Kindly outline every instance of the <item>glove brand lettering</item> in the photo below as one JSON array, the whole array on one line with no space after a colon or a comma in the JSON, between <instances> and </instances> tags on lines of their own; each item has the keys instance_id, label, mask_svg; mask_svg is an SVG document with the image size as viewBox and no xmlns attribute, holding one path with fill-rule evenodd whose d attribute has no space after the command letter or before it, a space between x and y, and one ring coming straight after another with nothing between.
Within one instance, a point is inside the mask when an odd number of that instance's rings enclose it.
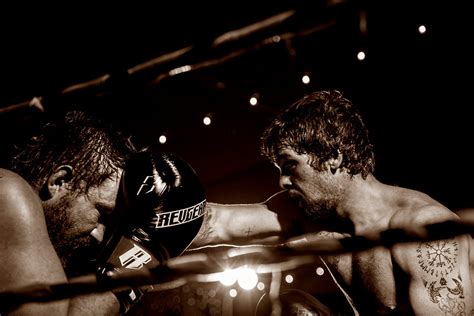
<instances>
[{"instance_id":1,"label":"glove brand lettering","mask_svg":"<svg viewBox=\"0 0 474 316\"><path fill-rule=\"evenodd\" d=\"M193 206L187 208L164 213L157 214L156 228L160 228L174 226L184 224L197 219L204 215L205 210L206 200L203 201Z\"/></svg>"},{"instance_id":2,"label":"glove brand lettering","mask_svg":"<svg viewBox=\"0 0 474 316\"><path fill-rule=\"evenodd\" d=\"M137 196L141 194L147 194L151 192L155 189L155 187L161 188L158 193L162 193L162 192L166 187L166 183L162 182L160 177L152 176L146 176L136 194ZM156 178L155 181L152 179Z\"/></svg>"},{"instance_id":3,"label":"glove brand lettering","mask_svg":"<svg viewBox=\"0 0 474 316\"><path fill-rule=\"evenodd\" d=\"M128 269L138 270L142 268L145 264L149 263L152 259L151 255L146 252L146 251L135 244L132 248L121 255L119 257L120 262L122 266Z\"/></svg>"}]
</instances>

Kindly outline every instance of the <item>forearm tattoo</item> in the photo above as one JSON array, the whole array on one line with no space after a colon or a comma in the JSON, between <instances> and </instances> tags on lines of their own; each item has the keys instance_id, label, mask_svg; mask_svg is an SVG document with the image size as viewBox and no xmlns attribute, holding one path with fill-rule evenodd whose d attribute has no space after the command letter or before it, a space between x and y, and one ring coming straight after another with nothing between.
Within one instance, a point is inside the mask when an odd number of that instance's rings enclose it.
<instances>
[{"instance_id":1,"label":"forearm tattoo","mask_svg":"<svg viewBox=\"0 0 474 316\"><path fill-rule=\"evenodd\" d=\"M428 292L430 300L435 304L447 315L466 315L464 290L458 266L459 248L458 242L454 239L445 240L422 243L419 244L416 251L419 265L424 272L423 283Z\"/></svg>"}]
</instances>

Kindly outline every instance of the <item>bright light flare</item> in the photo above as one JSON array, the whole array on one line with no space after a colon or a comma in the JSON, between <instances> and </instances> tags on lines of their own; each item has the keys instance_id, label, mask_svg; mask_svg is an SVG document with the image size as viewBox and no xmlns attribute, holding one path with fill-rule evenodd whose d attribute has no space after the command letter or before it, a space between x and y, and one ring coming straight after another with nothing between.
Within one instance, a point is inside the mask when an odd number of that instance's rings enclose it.
<instances>
[{"instance_id":1,"label":"bright light flare","mask_svg":"<svg viewBox=\"0 0 474 316\"><path fill-rule=\"evenodd\" d=\"M309 84L310 82L310 77L308 75L304 75L302 78L302 82L305 84Z\"/></svg>"},{"instance_id":2,"label":"bright light flare","mask_svg":"<svg viewBox=\"0 0 474 316\"><path fill-rule=\"evenodd\" d=\"M167 137L165 135L161 135L159 138L159 143L164 144L167 142Z\"/></svg>"},{"instance_id":3,"label":"bright light flare","mask_svg":"<svg viewBox=\"0 0 474 316\"><path fill-rule=\"evenodd\" d=\"M210 117L209 116L205 116L203 119L203 121L204 125L208 126L209 125L213 122L212 121Z\"/></svg>"},{"instance_id":4,"label":"bright light flare","mask_svg":"<svg viewBox=\"0 0 474 316\"><path fill-rule=\"evenodd\" d=\"M427 30L425 26L423 25L421 25L418 27L418 31L420 34L424 34L426 31Z\"/></svg>"},{"instance_id":5,"label":"bright light flare","mask_svg":"<svg viewBox=\"0 0 474 316\"><path fill-rule=\"evenodd\" d=\"M250 105L254 106L257 105L258 101L257 97L253 96L254 97L251 97L249 101Z\"/></svg>"},{"instance_id":6,"label":"bright light flare","mask_svg":"<svg viewBox=\"0 0 474 316\"><path fill-rule=\"evenodd\" d=\"M366 57L366 55L364 51L359 51L357 55L357 59L361 61L365 59Z\"/></svg>"},{"instance_id":7,"label":"bright light flare","mask_svg":"<svg viewBox=\"0 0 474 316\"><path fill-rule=\"evenodd\" d=\"M226 286L230 286L234 284L237 280L238 275L237 274L237 270L235 269L226 269L220 274L219 279L220 283Z\"/></svg>"},{"instance_id":8,"label":"bright light flare","mask_svg":"<svg viewBox=\"0 0 474 316\"><path fill-rule=\"evenodd\" d=\"M257 273L253 270L245 266L238 269L238 276L237 281L240 287L245 290L249 290L254 288L257 284L258 282L258 278Z\"/></svg>"},{"instance_id":9,"label":"bright light flare","mask_svg":"<svg viewBox=\"0 0 474 316\"><path fill-rule=\"evenodd\" d=\"M247 290L253 289L257 285L258 281L258 277L256 272L252 269L246 266L235 269L227 269L219 274L218 279L222 284L226 286L230 286L237 282L242 289Z\"/></svg>"}]
</instances>

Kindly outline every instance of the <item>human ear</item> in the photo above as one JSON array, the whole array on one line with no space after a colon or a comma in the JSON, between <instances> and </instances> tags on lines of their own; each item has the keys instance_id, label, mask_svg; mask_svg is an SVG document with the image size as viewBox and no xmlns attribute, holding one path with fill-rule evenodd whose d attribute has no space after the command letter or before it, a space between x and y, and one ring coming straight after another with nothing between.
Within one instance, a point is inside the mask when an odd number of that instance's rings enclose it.
<instances>
[{"instance_id":1,"label":"human ear","mask_svg":"<svg viewBox=\"0 0 474 316\"><path fill-rule=\"evenodd\" d=\"M331 171L332 174L336 174L337 171L341 165L343 160L343 156L341 152L338 149L338 153L337 157L328 159L325 163L327 168Z\"/></svg>"},{"instance_id":2,"label":"human ear","mask_svg":"<svg viewBox=\"0 0 474 316\"><path fill-rule=\"evenodd\" d=\"M45 198L51 198L55 196L60 190L64 188L65 184L69 183L71 181L73 174L73 168L68 165L61 165L54 173L50 175L46 182L45 187L44 193L48 196Z\"/></svg>"}]
</instances>

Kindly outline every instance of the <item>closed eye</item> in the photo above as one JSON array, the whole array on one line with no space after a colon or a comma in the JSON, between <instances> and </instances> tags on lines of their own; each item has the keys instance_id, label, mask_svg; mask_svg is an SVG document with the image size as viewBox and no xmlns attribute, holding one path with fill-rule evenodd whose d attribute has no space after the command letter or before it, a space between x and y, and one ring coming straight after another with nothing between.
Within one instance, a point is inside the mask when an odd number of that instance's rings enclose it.
<instances>
[{"instance_id":1,"label":"closed eye","mask_svg":"<svg viewBox=\"0 0 474 316\"><path fill-rule=\"evenodd\" d=\"M293 172L293 171L296 167L297 166L297 162L294 160L289 160L282 164L281 170L282 174L287 175Z\"/></svg>"}]
</instances>

